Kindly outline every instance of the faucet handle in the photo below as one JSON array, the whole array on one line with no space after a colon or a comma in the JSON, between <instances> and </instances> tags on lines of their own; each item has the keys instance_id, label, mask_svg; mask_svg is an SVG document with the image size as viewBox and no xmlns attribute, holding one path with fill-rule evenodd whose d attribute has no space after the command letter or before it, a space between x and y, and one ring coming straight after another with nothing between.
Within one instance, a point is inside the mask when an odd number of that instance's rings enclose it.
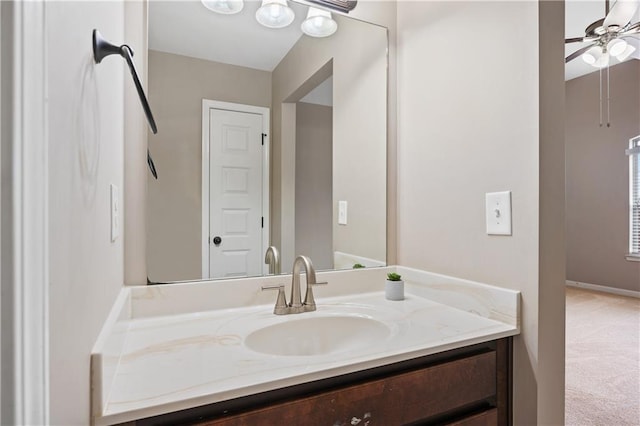
<instances>
[{"instance_id":1,"label":"faucet handle","mask_svg":"<svg viewBox=\"0 0 640 426\"><path fill-rule=\"evenodd\" d=\"M260 288L264 291L267 290L278 290L277 300L274 309L274 314L278 315L282 315L288 313L288 307L284 291L284 284L275 284L273 285L265 285Z\"/></svg>"},{"instance_id":2,"label":"faucet handle","mask_svg":"<svg viewBox=\"0 0 640 426\"><path fill-rule=\"evenodd\" d=\"M327 285L329 282L307 282L307 288L304 302L303 304L305 312L314 311L316 310L316 305L312 289L313 286L322 285Z\"/></svg>"}]
</instances>

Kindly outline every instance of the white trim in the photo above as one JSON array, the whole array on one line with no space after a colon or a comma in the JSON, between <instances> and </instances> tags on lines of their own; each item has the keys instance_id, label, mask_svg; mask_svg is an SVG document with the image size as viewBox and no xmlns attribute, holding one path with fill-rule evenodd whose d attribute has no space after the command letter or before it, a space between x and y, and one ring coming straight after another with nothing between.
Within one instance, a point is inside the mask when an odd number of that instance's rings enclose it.
<instances>
[{"instance_id":1,"label":"white trim","mask_svg":"<svg viewBox=\"0 0 640 426\"><path fill-rule=\"evenodd\" d=\"M570 287L580 288L590 290L606 293L636 298L640 298L640 291L635 291L605 286L566 280L566 285Z\"/></svg>"},{"instance_id":2,"label":"white trim","mask_svg":"<svg viewBox=\"0 0 640 426\"><path fill-rule=\"evenodd\" d=\"M12 336L13 344L13 389L2 390L12 392L14 408L13 418L14 424L49 424L49 402L48 253L48 166L46 58L47 49L46 36L45 1L13 2L11 19L13 23L12 81L11 106L13 114L11 123L2 123L11 127L12 175L11 189L12 229L12 282L7 284L13 288Z\"/></svg>"},{"instance_id":3,"label":"white trim","mask_svg":"<svg viewBox=\"0 0 640 426\"><path fill-rule=\"evenodd\" d=\"M209 207L209 189L210 181L209 152L210 108L256 114L263 116L263 133L267 135L264 142L262 168L263 172L262 183L263 189L262 200L262 213L265 225L262 229L262 253L266 252L270 239L270 202L270 167L270 108L204 99L202 99L202 193L201 198L202 202L201 251L202 277L207 280L210 276L209 257L209 218L210 214ZM267 274L266 264L262 264L262 274Z\"/></svg>"},{"instance_id":4,"label":"white trim","mask_svg":"<svg viewBox=\"0 0 640 426\"><path fill-rule=\"evenodd\" d=\"M639 147L631 148L625 150L626 155L630 156L631 155L636 154L640 154L640 145ZM630 139L633 141L637 139L637 138L638 137Z\"/></svg>"},{"instance_id":5,"label":"white trim","mask_svg":"<svg viewBox=\"0 0 640 426\"><path fill-rule=\"evenodd\" d=\"M636 254L627 254L624 258L628 261L636 262L640 262L640 255Z\"/></svg>"}]
</instances>

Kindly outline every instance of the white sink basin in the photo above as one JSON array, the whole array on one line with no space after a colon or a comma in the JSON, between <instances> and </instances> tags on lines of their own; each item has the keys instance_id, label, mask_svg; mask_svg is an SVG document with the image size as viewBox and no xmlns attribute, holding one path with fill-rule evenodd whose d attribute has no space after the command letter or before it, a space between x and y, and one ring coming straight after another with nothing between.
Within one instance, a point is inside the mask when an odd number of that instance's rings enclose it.
<instances>
[{"instance_id":1,"label":"white sink basin","mask_svg":"<svg viewBox=\"0 0 640 426\"><path fill-rule=\"evenodd\" d=\"M352 355L363 352L369 352L381 346L409 327L406 317L399 311L381 306L348 302L340 303L324 303L318 307L317 311L287 315L273 315L271 307L254 309L250 312L244 311L230 312L228 320L215 331L216 335L233 336L241 340L244 348L252 352L265 355L289 357L301 356L306 357L351 353Z\"/></svg>"},{"instance_id":2,"label":"white sink basin","mask_svg":"<svg viewBox=\"0 0 640 426\"><path fill-rule=\"evenodd\" d=\"M244 340L245 346L254 351L273 355L286 356L308 356L323 355L356 350L370 346L388 338L391 334L391 329L384 323L362 316L335 315L295 319L263 327L248 334Z\"/></svg>"}]
</instances>

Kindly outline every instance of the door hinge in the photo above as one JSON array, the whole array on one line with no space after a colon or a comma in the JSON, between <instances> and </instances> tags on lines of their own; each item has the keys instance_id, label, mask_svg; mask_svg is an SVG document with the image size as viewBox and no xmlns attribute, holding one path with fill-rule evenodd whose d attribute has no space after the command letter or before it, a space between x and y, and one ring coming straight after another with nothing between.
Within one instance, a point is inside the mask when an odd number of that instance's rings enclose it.
<instances>
[{"instance_id":1,"label":"door hinge","mask_svg":"<svg viewBox=\"0 0 640 426\"><path fill-rule=\"evenodd\" d=\"M265 139L267 135L266 133L262 133L262 145L264 146Z\"/></svg>"}]
</instances>

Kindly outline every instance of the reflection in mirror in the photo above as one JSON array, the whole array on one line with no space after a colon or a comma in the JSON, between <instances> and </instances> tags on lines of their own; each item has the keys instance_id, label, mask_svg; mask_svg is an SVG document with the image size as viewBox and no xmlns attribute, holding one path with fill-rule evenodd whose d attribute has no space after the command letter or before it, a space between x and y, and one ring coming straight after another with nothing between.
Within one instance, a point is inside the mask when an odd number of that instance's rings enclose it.
<instances>
[{"instance_id":1,"label":"reflection in mirror","mask_svg":"<svg viewBox=\"0 0 640 426\"><path fill-rule=\"evenodd\" d=\"M270 272L265 256L269 245L278 249L281 272L290 272L295 255L309 255L317 270L352 268L357 263L370 267L386 265L386 181L387 29L333 13L338 29L330 36L319 38L304 35L300 29L309 7L289 1L295 16L293 24L281 29L265 28L254 19L260 3L248 1L238 14L226 15L207 10L200 1L149 1L149 98L158 122L158 135L149 135L149 146L161 176L148 181L147 270L151 282L165 282L262 275Z\"/></svg>"}]
</instances>

